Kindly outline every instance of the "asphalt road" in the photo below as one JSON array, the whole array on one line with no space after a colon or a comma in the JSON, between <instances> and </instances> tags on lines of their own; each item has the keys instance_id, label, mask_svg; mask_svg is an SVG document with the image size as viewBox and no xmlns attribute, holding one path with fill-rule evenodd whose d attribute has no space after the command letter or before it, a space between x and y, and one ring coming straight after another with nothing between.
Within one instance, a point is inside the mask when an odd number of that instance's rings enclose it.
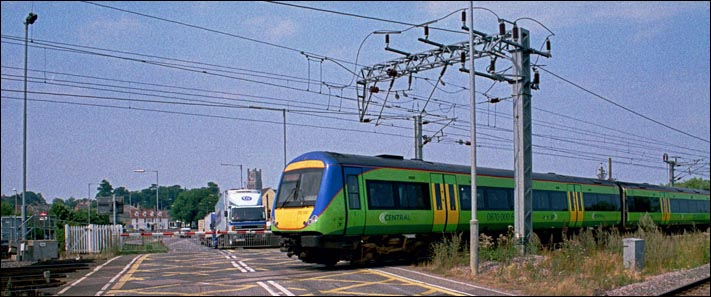
<instances>
[{"instance_id":1,"label":"asphalt road","mask_svg":"<svg viewBox=\"0 0 711 297\"><path fill-rule=\"evenodd\" d=\"M295 258L289 258L277 248L217 250L202 246L193 238L164 238L164 242L169 248L169 253L130 255L124 255L100 261L92 269L84 270L70 276L66 284L47 293L60 296L115 296L168 295L172 296L199 295L289 296L306 295L326 296L401 295L510 295L507 293L420 272L410 265L391 265L354 268L344 261L330 269L320 265L304 263Z\"/></svg>"}]
</instances>

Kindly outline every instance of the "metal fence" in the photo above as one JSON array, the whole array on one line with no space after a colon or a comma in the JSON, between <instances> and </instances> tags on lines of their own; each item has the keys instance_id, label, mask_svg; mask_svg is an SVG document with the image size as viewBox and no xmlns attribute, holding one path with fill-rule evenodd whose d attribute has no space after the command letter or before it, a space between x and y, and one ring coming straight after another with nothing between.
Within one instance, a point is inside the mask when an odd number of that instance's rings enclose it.
<instances>
[{"instance_id":1,"label":"metal fence","mask_svg":"<svg viewBox=\"0 0 711 297\"><path fill-rule=\"evenodd\" d=\"M92 225L74 226L65 225L65 249L67 254L93 254L100 253L120 248L121 244L121 235L124 228L120 225Z\"/></svg>"},{"instance_id":2,"label":"metal fence","mask_svg":"<svg viewBox=\"0 0 711 297\"><path fill-rule=\"evenodd\" d=\"M227 232L219 233L214 239L212 234L205 234L201 241L202 244L211 247L216 244L218 249L243 248L256 248L279 247L281 237L269 232Z\"/></svg>"},{"instance_id":3,"label":"metal fence","mask_svg":"<svg viewBox=\"0 0 711 297\"><path fill-rule=\"evenodd\" d=\"M167 248L162 241L163 237L151 236L126 236L126 234L122 234L121 238L120 247L120 251L125 254L142 253L146 253L167 252Z\"/></svg>"}]
</instances>

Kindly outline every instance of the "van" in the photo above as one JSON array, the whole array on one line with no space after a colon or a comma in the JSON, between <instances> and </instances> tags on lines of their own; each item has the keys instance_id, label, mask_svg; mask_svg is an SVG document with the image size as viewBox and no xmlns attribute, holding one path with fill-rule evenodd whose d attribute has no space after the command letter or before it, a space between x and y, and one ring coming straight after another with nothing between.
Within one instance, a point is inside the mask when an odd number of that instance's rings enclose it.
<instances>
[{"instance_id":1,"label":"van","mask_svg":"<svg viewBox=\"0 0 711 297\"><path fill-rule=\"evenodd\" d=\"M181 228L179 232L180 236L180 238L190 238L191 236L187 233L191 231L191 229L189 228Z\"/></svg>"}]
</instances>

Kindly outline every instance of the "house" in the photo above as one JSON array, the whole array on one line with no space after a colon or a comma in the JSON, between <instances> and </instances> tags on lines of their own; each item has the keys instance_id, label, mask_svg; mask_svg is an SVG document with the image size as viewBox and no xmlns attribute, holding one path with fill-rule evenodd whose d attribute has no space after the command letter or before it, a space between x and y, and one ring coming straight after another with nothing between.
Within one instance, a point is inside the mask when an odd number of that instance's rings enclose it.
<instances>
[{"instance_id":1,"label":"house","mask_svg":"<svg viewBox=\"0 0 711 297\"><path fill-rule=\"evenodd\" d=\"M271 220L271 211L274 201L276 197L276 191L270 187L266 187L268 188L264 188L261 190L262 196L262 200L264 204L267 214L267 220Z\"/></svg>"},{"instance_id":2,"label":"house","mask_svg":"<svg viewBox=\"0 0 711 297\"><path fill-rule=\"evenodd\" d=\"M147 231L145 232L154 231L159 231L168 230L170 217L167 210L144 209L140 208L130 207L129 216L130 221L126 226L126 230Z\"/></svg>"}]
</instances>

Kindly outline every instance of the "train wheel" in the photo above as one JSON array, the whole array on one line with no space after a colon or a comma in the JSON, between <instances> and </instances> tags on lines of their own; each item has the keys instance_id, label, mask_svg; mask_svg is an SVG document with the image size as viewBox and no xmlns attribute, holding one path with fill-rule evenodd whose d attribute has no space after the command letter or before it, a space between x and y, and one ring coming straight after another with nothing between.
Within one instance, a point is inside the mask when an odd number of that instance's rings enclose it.
<instances>
[{"instance_id":1,"label":"train wheel","mask_svg":"<svg viewBox=\"0 0 711 297\"><path fill-rule=\"evenodd\" d=\"M335 266L339 261L338 259L334 258L330 259L328 259L323 262L323 263L327 268L331 268L335 267Z\"/></svg>"}]
</instances>

